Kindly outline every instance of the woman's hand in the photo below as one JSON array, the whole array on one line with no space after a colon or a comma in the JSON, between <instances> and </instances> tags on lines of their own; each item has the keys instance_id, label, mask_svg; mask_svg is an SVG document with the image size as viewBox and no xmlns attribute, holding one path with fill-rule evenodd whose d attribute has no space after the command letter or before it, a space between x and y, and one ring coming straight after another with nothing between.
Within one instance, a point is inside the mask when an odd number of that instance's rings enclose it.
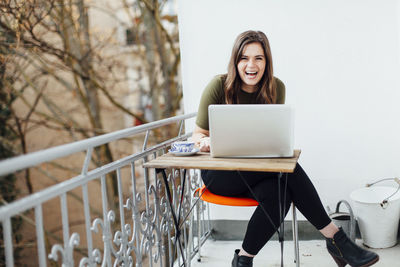
<instances>
[{"instance_id":1,"label":"woman's hand","mask_svg":"<svg viewBox=\"0 0 400 267\"><path fill-rule=\"evenodd\" d=\"M199 143L200 151L203 152L210 152L210 138L208 137L204 137L200 139L200 145Z\"/></svg>"},{"instance_id":2,"label":"woman's hand","mask_svg":"<svg viewBox=\"0 0 400 267\"><path fill-rule=\"evenodd\" d=\"M195 143L195 145L199 147L201 152L209 152L210 150L210 146L209 131L201 128L196 125L194 130L193 132L192 139Z\"/></svg>"}]
</instances>

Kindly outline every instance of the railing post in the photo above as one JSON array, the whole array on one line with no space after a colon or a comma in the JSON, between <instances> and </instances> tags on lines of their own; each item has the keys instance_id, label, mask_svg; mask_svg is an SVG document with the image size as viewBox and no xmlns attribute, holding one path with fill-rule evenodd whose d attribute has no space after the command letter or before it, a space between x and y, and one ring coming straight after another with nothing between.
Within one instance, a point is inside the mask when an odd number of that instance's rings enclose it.
<instances>
[{"instance_id":1,"label":"railing post","mask_svg":"<svg viewBox=\"0 0 400 267\"><path fill-rule=\"evenodd\" d=\"M103 265L105 264L108 266L112 266L111 259L111 247L112 237L110 231L110 225L114 220L113 216L113 212L109 213L108 208L108 200L107 196L106 179L105 175L101 175L101 191L102 195L103 217L103 228L102 230L104 246Z\"/></svg>"},{"instance_id":2,"label":"railing post","mask_svg":"<svg viewBox=\"0 0 400 267\"><path fill-rule=\"evenodd\" d=\"M180 123L179 129L178 136L181 136L183 128L184 122L184 120L181 120Z\"/></svg>"},{"instance_id":3,"label":"railing post","mask_svg":"<svg viewBox=\"0 0 400 267\"><path fill-rule=\"evenodd\" d=\"M4 220L3 221L3 236L5 247L6 266L9 267L13 267L14 265L13 251L12 236L11 220L10 217L9 217Z\"/></svg>"},{"instance_id":4,"label":"railing post","mask_svg":"<svg viewBox=\"0 0 400 267\"><path fill-rule=\"evenodd\" d=\"M35 208L35 214L36 232L37 240L38 252L39 266L41 267L45 267L46 265L46 253L44 241L43 220L43 218L42 205L37 205Z\"/></svg>"},{"instance_id":5,"label":"railing post","mask_svg":"<svg viewBox=\"0 0 400 267\"><path fill-rule=\"evenodd\" d=\"M95 260L92 255L93 251L93 245L91 229L91 223L90 210L88 192L88 187L85 183L82 187L83 203L84 207L85 225L87 243L88 259L90 264L94 264Z\"/></svg>"},{"instance_id":6,"label":"railing post","mask_svg":"<svg viewBox=\"0 0 400 267\"><path fill-rule=\"evenodd\" d=\"M88 167L90 163L92 155L93 149L93 147L89 147L87 150L86 155L82 169L81 175L86 175L88 170Z\"/></svg>"},{"instance_id":7,"label":"railing post","mask_svg":"<svg viewBox=\"0 0 400 267\"><path fill-rule=\"evenodd\" d=\"M140 233L142 229L141 226L140 219L140 215L138 210L138 206L141 199L140 194L137 193L136 186L136 185L135 162L131 162L131 171L132 193L132 216L134 225L136 225L133 230L134 230L134 234L133 235L136 240L136 249L135 253L136 259L136 266L138 267L142 267L142 248L140 240Z\"/></svg>"}]
</instances>

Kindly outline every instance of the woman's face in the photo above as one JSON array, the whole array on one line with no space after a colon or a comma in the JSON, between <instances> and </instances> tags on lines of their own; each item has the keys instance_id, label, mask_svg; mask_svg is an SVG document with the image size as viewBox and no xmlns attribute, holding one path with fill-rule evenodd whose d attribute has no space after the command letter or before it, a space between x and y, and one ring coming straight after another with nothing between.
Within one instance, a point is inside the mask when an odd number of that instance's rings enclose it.
<instances>
[{"instance_id":1,"label":"woman's face","mask_svg":"<svg viewBox=\"0 0 400 267\"><path fill-rule=\"evenodd\" d=\"M256 86L263 76L265 69L266 61L263 49L260 43L255 42L246 45L243 50L242 55L237 65L238 72L240 77L242 81L242 90L249 92L254 92L257 90Z\"/></svg>"}]
</instances>

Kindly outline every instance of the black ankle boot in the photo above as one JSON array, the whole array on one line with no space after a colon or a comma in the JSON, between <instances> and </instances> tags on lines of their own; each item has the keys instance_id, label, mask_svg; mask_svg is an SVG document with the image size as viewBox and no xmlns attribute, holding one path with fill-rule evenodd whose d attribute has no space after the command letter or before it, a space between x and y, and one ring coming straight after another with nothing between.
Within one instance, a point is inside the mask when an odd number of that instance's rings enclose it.
<instances>
[{"instance_id":1,"label":"black ankle boot","mask_svg":"<svg viewBox=\"0 0 400 267\"><path fill-rule=\"evenodd\" d=\"M232 261L232 267L252 267L253 265L253 257L241 256L238 255L238 254L240 250L238 249L236 249L234 255L234 257Z\"/></svg>"},{"instance_id":2,"label":"black ankle boot","mask_svg":"<svg viewBox=\"0 0 400 267\"><path fill-rule=\"evenodd\" d=\"M379 260L379 256L375 253L364 249L360 247L350 240L344 232L342 228L339 228L339 232L336 233L333 238L326 238L326 242L328 251L331 255L337 264L341 267L346 266L346 264L357 267L366 267L374 264Z\"/></svg>"}]
</instances>

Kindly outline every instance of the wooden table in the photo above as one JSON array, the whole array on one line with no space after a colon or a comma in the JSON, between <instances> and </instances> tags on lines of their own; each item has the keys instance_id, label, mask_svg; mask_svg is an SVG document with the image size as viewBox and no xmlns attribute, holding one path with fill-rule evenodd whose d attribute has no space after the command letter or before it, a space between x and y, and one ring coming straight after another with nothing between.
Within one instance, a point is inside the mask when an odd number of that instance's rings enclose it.
<instances>
[{"instance_id":1,"label":"wooden table","mask_svg":"<svg viewBox=\"0 0 400 267\"><path fill-rule=\"evenodd\" d=\"M165 154L150 161L143 164L143 168L155 168L158 174L161 171L163 178L170 208L176 230L175 235L175 242L179 242L179 245L184 264L186 266L181 243L179 239L180 233L180 216L176 215L172 206L171 199L172 199L165 169L171 168L184 169L182 192L183 192L185 183L187 169L199 169L222 170L230 170L237 171L245 184L258 202L259 202L249 186L239 171L250 171L273 172L279 173L278 178L278 188L283 173L293 173L301 152L300 150L294 150L294 156L289 158L214 158L210 156L210 153L198 153L192 156L175 156L170 153ZM283 267L283 234L280 230L281 252L281 264ZM279 209L282 211L281 197L279 193ZM299 256L296 252L296 266L299 266ZM263 210L269 218L269 216L263 208ZM281 215L283 221L283 213ZM180 203L179 207L183 206ZM178 214L180 215L180 208Z\"/></svg>"},{"instance_id":2,"label":"wooden table","mask_svg":"<svg viewBox=\"0 0 400 267\"><path fill-rule=\"evenodd\" d=\"M256 171L273 172L292 173L296 165L301 152L300 150L294 150L294 156L290 158L212 158L209 153L199 153L195 155L186 157L176 156L170 153L162 155L142 165L146 168L150 168L163 169L170 168L193 169L231 170L240 171Z\"/></svg>"}]
</instances>

